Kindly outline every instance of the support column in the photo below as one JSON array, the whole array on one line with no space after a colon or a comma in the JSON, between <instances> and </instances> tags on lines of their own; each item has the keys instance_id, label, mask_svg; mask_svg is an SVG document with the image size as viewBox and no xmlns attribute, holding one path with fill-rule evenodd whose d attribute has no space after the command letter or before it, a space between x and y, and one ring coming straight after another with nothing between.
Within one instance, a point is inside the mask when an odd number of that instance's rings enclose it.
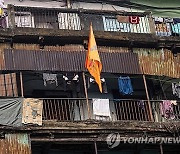
<instances>
[{"instance_id":1,"label":"support column","mask_svg":"<svg viewBox=\"0 0 180 154\"><path fill-rule=\"evenodd\" d=\"M153 19L152 14L149 14L148 18L149 22L150 29L151 33L152 34L156 35L155 23Z\"/></svg>"},{"instance_id":2,"label":"support column","mask_svg":"<svg viewBox=\"0 0 180 154\"><path fill-rule=\"evenodd\" d=\"M143 75L143 79L146 93L146 95L148 103L148 107L150 115L150 120L153 121L153 117L152 112L151 104L148 91L146 79L144 73Z\"/></svg>"},{"instance_id":3,"label":"support column","mask_svg":"<svg viewBox=\"0 0 180 154\"><path fill-rule=\"evenodd\" d=\"M70 0L68 0L66 1L67 5L67 8L71 8L71 4Z\"/></svg>"},{"instance_id":4,"label":"support column","mask_svg":"<svg viewBox=\"0 0 180 154\"><path fill-rule=\"evenodd\" d=\"M21 93L21 97L24 97L24 92L23 83L23 79L22 72L20 72L20 81Z\"/></svg>"},{"instance_id":5,"label":"support column","mask_svg":"<svg viewBox=\"0 0 180 154\"><path fill-rule=\"evenodd\" d=\"M161 143L160 146L160 154L163 154L163 148Z\"/></svg>"},{"instance_id":6,"label":"support column","mask_svg":"<svg viewBox=\"0 0 180 154\"><path fill-rule=\"evenodd\" d=\"M8 15L8 24L9 28L13 29L14 27L15 29L15 13L14 6L10 4L9 3L7 7Z\"/></svg>"},{"instance_id":7,"label":"support column","mask_svg":"<svg viewBox=\"0 0 180 154\"><path fill-rule=\"evenodd\" d=\"M85 75L84 71L82 74L83 78L84 86L85 95L87 104L88 114L88 119L91 119L91 116L89 102L88 95L86 82Z\"/></svg>"},{"instance_id":8,"label":"support column","mask_svg":"<svg viewBox=\"0 0 180 154\"><path fill-rule=\"evenodd\" d=\"M94 141L94 144L95 154L98 154L97 145L96 141Z\"/></svg>"}]
</instances>

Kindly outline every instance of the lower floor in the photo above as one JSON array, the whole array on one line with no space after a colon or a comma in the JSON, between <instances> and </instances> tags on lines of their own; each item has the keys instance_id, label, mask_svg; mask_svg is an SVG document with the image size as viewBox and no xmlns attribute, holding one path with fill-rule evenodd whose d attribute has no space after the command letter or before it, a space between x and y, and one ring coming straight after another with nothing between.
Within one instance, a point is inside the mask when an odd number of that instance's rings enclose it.
<instances>
[{"instance_id":1,"label":"lower floor","mask_svg":"<svg viewBox=\"0 0 180 154\"><path fill-rule=\"evenodd\" d=\"M76 143L67 142L65 143L53 143L47 142L49 143L32 143L32 154L179 154L180 152L180 148L179 144L166 145L152 144L124 144L122 143L117 146L118 147L112 148L108 147L108 144L105 142L94 142L80 143L82 142Z\"/></svg>"}]
</instances>

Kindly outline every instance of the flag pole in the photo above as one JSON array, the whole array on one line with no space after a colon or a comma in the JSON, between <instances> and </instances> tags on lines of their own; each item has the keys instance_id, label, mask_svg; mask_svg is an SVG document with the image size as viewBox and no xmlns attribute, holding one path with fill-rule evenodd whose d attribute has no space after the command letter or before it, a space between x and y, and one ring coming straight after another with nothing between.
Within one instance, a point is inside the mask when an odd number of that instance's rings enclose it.
<instances>
[{"instance_id":1,"label":"flag pole","mask_svg":"<svg viewBox=\"0 0 180 154\"><path fill-rule=\"evenodd\" d=\"M84 71L82 74L83 76L84 88L86 100L87 104L88 114L88 118L91 119L91 116L89 102L88 95L86 82L85 75Z\"/></svg>"}]
</instances>

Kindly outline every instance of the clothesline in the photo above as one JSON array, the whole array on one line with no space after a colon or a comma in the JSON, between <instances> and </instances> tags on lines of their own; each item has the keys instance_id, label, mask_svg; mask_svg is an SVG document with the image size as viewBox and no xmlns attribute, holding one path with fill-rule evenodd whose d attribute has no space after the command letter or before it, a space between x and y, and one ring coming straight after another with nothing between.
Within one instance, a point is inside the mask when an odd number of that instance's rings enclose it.
<instances>
[{"instance_id":1,"label":"clothesline","mask_svg":"<svg viewBox=\"0 0 180 154\"><path fill-rule=\"evenodd\" d=\"M150 79L160 81L168 82L169 83L173 83L175 81L169 81L161 79L157 79L148 77L146 77L146 79ZM120 75L117 77L111 77L105 76L105 78L114 79L118 79L119 77L119 76L123 76L121 75ZM130 77L131 79L134 78L142 78L139 76L135 76L137 77ZM85 74L86 76L91 77L89 74ZM128 76L127 74L126 76ZM173 80L172 78L171 80ZM180 80L179 81L180 83Z\"/></svg>"},{"instance_id":2,"label":"clothesline","mask_svg":"<svg viewBox=\"0 0 180 154\"><path fill-rule=\"evenodd\" d=\"M168 83L172 83L175 81L169 81L161 79L157 79L149 77L146 76L146 79L149 79L159 81L163 81ZM114 79L118 79L119 77L120 76L125 76L121 74L118 74L120 75L116 77L105 76L104 78ZM143 78L140 76L132 77L130 76L131 79L136 78ZM64 75L67 73L57 73L56 71L56 74L60 75ZM86 73L85 72L85 76L90 77L92 76L90 75ZM42 75L41 73L37 73L35 74ZM74 74L78 74L76 71ZM171 79L169 80L171 80L175 79L173 78ZM130 75L125 75L127 76L128 76ZM180 78L179 81L180 83ZM51 71L51 73L52 73L52 72Z\"/></svg>"}]
</instances>

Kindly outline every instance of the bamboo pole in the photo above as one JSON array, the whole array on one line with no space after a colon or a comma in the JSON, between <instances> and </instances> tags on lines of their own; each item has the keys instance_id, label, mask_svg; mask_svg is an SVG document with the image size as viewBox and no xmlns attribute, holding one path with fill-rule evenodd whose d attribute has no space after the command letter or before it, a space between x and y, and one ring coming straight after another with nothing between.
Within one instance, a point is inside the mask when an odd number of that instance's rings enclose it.
<instances>
[{"instance_id":1,"label":"bamboo pole","mask_svg":"<svg viewBox=\"0 0 180 154\"><path fill-rule=\"evenodd\" d=\"M163 154L164 153L163 150L162 144L160 144L160 154Z\"/></svg>"},{"instance_id":2,"label":"bamboo pole","mask_svg":"<svg viewBox=\"0 0 180 154\"><path fill-rule=\"evenodd\" d=\"M94 141L95 154L98 154L97 145L96 141Z\"/></svg>"},{"instance_id":3,"label":"bamboo pole","mask_svg":"<svg viewBox=\"0 0 180 154\"><path fill-rule=\"evenodd\" d=\"M67 4L67 8L71 8L71 1L69 0L66 1Z\"/></svg>"},{"instance_id":4,"label":"bamboo pole","mask_svg":"<svg viewBox=\"0 0 180 154\"><path fill-rule=\"evenodd\" d=\"M148 105L150 116L150 120L153 121L153 118L151 105L148 91L146 79L144 73L143 75L143 79L145 88L146 96L148 101Z\"/></svg>"},{"instance_id":5,"label":"bamboo pole","mask_svg":"<svg viewBox=\"0 0 180 154\"><path fill-rule=\"evenodd\" d=\"M87 104L88 114L88 118L91 119L90 107L89 104L88 95L86 83L85 74L84 72L82 73L83 77L84 87L86 100Z\"/></svg>"},{"instance_id":6,"label":"bamboo pole","mask_svg":"<svg viewBox=\"0 0 180 154\"><path fill-rule=\"evenodd\" d=\"M20 72L20 80L21 92L21 96L24 97L24 93L23 82L22 72Z\"/></svg>"}]
</instances>

